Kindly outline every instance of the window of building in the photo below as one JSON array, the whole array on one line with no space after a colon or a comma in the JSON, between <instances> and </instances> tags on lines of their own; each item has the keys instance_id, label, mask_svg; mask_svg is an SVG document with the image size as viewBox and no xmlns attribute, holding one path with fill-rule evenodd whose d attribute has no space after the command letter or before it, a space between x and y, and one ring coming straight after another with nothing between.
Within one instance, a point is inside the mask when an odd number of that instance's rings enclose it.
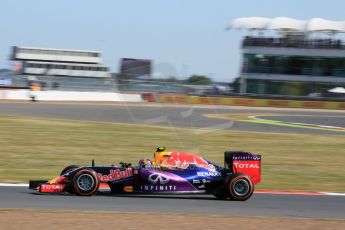
<instances>
[{"instance_id":1,"label":"window of building","mask_svg":"<svg viewBox=\"0 0 345 230\"><path fill-rule=\"evenodd\" d=\"M246 63L243 68L243 72L254 73L280 74L299 75L324 76L345 77L345 58L333 58L319 57L297 56L279 56L273 55L247 54L244 56Z\"/></svg>"}]
</instances>

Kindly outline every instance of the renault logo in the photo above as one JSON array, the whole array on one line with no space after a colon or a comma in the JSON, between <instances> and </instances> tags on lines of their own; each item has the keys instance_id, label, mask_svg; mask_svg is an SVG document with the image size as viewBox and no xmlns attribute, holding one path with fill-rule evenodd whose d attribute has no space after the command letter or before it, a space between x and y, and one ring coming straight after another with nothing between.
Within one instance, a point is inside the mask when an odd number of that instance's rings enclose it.
<instances>
[{"instance_id":1,"label":"renault logo","mask_svg":"<svg viewBox=\"0 0 345 230\"><path fill-rule=\"evenodd\" d=\"M148 178L148 181L152 184L158 184L163 185L167 184L170 180L168 177L162 174L157 173L153 173L155 174L151 174Z\"/></svg>"}]
</instances>

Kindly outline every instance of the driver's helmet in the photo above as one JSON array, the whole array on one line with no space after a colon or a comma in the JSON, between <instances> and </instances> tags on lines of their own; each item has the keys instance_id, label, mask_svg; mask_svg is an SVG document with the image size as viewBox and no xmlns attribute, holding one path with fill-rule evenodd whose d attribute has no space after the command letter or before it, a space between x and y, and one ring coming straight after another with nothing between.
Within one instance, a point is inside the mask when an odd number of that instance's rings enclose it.
<instances>
[{"instance_id":1,"label":"driver's helmet","mask_svg":"<svg viewBox=\"0 0 345 230\"><path fill-rule=\"evenodd\" d=\"M149 159L141 159L139 162L139 166L142 167L149 166L153 165L151 160Z\"/></svg>"}]
</instances>

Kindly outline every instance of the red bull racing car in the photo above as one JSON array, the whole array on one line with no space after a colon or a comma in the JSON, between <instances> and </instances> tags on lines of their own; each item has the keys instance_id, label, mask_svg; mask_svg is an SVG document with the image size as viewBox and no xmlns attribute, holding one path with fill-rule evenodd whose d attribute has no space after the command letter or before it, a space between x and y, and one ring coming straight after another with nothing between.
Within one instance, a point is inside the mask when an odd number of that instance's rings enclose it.
<instances>
[{"instance_id":1,"label":"red bull racing car","mask_svg":"<svg viewBox=\"0 0 345 230\"><path fill-rule=\"evenodd\" d=\"M240 201L248 200L253 193L255 184L259 183L261 179L261 156L252 154L245 152L234 152L228 151L224 153L224 166L220 166L207 160L200 156L194 153L178 152L166 152L164 147L159 147L154 154L154 160L142 159L136 167L128 163L120 163L119 165L103 166L96 166L92 160L92 166L85 166L71 165L63 169L59 177L51 180L29 181L29 188L37 191L41 193L58 193L66 192L72 194L83 196L91 196L104 189L108 190L112 193L209 193L220 199L228 199Z\"/></svg>"}]
</instances>

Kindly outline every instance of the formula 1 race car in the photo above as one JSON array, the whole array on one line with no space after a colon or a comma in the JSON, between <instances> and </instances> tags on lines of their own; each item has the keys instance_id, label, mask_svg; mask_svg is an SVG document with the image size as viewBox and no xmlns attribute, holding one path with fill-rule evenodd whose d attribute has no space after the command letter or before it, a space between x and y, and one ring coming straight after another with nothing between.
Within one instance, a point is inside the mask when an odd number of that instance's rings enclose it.
<instances>
[{"instance_id":1,"label":"formula 1 race car","mask_svg":"<svg viewBox=\"0 0 345 230\"><path fill-rule=\"evenodd\" d=\"M147 159L140 160L138 166L133 166L128 163L121 163L117 166L96 166L92 160L92 166L85 166L71 165L63 169L59 177L48 181L29 181L29 188L37 191L41 193L56 193L65 192L82 196L91 196L104 189L108 190L113 193L209 193L220 199L228 199L242 201L247 200L253 193L255 184L259 183L261 179L261 156L252 154L245 152L233 152L227 151L224 155L224 168L203 158L194 153L178 152L167 152L164 147L159 147L154 154L154 162Z\"/></svg>"}]
</instances>

